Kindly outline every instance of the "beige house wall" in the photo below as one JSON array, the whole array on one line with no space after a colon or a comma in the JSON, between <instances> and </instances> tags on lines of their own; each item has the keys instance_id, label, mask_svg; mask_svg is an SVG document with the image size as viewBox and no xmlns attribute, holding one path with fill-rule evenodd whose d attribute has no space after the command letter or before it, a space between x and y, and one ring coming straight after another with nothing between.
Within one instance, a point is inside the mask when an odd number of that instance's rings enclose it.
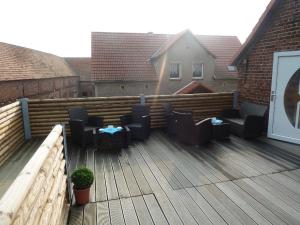
<instances>
[{"instance_id":1,"label":"beige house wall","mask_svg":"<svg viewBox=\"0 0 300 225\"><path fill-rule=\"evenodd\" d=\"M160 78L159 86L160 94L170 94L175 92L181 88L185 86L194 80L201 82L205 84L210 84L212 83L215 70L215 61L212 55L207 52L191 34L187 33L180 39L164 54L154 63L157 74L159 74ZM170 79L170 63L177 62L181 64L181 79ZM194 79L193 74L192 67L193 63L203 63L203 79Z\"/></svg>"}]
</instances>

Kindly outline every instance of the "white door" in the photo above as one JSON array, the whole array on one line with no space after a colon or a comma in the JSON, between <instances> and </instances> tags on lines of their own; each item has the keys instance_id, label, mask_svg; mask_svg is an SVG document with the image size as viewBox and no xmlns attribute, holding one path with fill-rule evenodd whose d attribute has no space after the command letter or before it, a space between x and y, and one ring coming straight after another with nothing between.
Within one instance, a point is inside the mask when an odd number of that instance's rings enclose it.
<instances>
[{"instance_id":1,"label":"white door","mask_svg":"<svg viewBox=\"0 0 300 225\"><path fill-rule=\"evenodd\" d=\"M291 52L278 52L274 53L271 96L270 103L269 121L268 132L268 137L285 141L300 144L300 51L293 51Z\"/></svg>"}]
</instances>

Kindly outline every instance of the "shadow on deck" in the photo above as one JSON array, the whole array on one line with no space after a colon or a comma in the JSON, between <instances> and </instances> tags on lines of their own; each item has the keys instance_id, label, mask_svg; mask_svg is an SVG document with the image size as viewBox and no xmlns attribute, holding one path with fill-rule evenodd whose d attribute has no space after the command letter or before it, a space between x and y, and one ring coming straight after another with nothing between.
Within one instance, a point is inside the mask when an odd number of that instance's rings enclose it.
<instances>
[{"instance_id":1,"label":"shadow on deck","mask_svg":"<svg viewBox=\"0 0 300 225\"><path fill-rule=\"evenodd\" d=\"M161 132L155 131L146 142L134 142L129 149L123 149L119 155L107 154L89 147L85 152L74 146L69 147L70 166L71 170L80 166L87 166L95 172L95 181L91 191L91 203L84 207L72 206L69 224L134 224L184 224L188 225L201 224L300 224L300 169L300 156L297 150L299 146L263 139L248 141L231 136L231 141L225 142L214 141L208 145L197 148L181 144L171 139Z\"/></svg>"},{"instance_id":2,"label":"shadow on deck","mask_svg":"<svg viewBox=\"0 0 300 225\"><path fill-rule=\"evenodd\" d=\"M33 155L42 142L44 140L37 138L35 138L25 143L0 167L0 199L4 194L27 163Z\"/></svg>"}]
</instances>

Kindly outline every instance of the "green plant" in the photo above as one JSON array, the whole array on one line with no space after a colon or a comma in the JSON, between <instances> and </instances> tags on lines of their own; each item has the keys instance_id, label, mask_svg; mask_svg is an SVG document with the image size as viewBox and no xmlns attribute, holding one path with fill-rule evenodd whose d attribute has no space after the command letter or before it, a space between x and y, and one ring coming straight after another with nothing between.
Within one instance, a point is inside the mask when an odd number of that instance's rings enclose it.
<instances>
[{"instance_id":1,"label":"green plant","mask_svg":"<svg viewBox=\"0 0 300 225\"><path fill-rule=\"evenodd\" d=\"M73 181L74 187L75 189L80 190L88 188L91 186L94 180L94 176L92 171L90 169L86 168L78 168L72 173L71 177L72 183Z\"/></svg>"}]
</instances>

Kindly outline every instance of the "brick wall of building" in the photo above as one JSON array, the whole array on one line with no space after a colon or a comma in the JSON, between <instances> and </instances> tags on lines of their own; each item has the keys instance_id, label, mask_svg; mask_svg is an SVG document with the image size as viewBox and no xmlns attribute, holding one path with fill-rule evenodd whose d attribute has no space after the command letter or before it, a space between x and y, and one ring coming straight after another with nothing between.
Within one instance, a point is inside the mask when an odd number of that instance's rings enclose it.
<instances>
[{"instance_id":1,"label":"brick wall of building","mask_svg":"<svg viewBox=\"0 0 300 225\"><path fill-rule=\"evenodd\" d=\"M55 98L78 97L79 88L79 77L74 76L72 77L62 77L56 78L38 79L26 80L4 81L0 81L0 105L23 97L30 98Z\"/></svg>"},{"instance_id":2,"label":"brick wall of building","mask_svg":"<svg viewBox=\"0 0 300 225\"><path fill-rule=\"evenodd\" d=\"M82 97L95 97L95 86L94 82L90 81L80 81L79 88L79 96Z\"/></svg>"},{"instance_id":3,"label":"brick wall of building","mask_svg":"<svg viewBox=\"0 0 300 225\"><path fill-rule=\"evenodd\" d=\"M240 101L248 100L257 103L268 105L271 87L273 60L273 53L279 51L291 51L300 50L300 0L284 0L279 7L278 7L273 11L270 25L267 27L265 32L259 37L257 39L250 52L247 56L246 60L242 60L238 66L240 77L238 88L240 92Z\"/></svg>"}]
</instances>

